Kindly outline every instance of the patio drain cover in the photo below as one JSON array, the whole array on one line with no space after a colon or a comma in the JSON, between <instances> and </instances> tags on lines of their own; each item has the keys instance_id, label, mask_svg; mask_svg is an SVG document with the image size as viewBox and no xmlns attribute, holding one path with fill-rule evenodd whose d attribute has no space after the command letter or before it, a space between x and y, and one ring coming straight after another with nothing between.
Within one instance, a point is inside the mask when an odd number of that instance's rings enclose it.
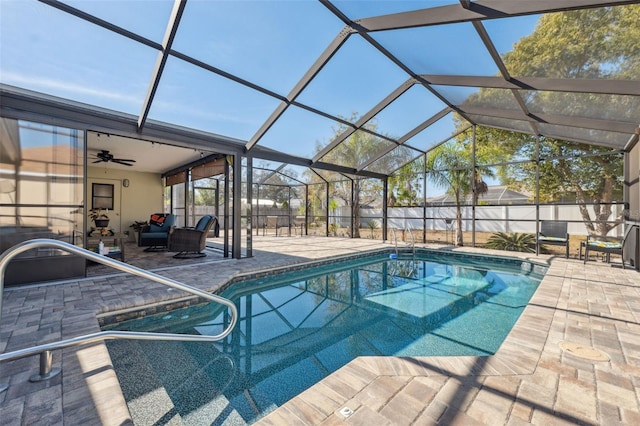
<instances>
[{"instance_id":1,"label":"patio drain cover","mask_svg":"<svg viewBox=\"0 0 640 426\"><path fill-rule=\"evenodd\" d=\"M571 342L564 341L560 343L560 347L562 350L580 358L589 360L594 361L609 361L610 357L605 353L595 348Z\"/></svg>"}]
</instances>

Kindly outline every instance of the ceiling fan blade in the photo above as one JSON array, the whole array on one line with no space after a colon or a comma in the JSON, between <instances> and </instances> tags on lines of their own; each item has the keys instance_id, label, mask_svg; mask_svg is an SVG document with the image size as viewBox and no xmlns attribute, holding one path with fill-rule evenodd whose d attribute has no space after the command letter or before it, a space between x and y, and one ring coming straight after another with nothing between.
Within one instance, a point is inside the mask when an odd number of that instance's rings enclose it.
<instances>
[{"instance_id":1,"label":"ceiling fan blade","mask_svg":"<svg viewBox=\"0 0 640 426\"><path fill-rule=\"evenodd\" d=\"M136 160L128 159L122 159L116 158L112 160L116 161L115 160L123 162L136 162Z\"/></svg>"},{"instance_id":2,"label":"ceiling fan blade","mask_svg":"<svg viewBox=\"0 0 640 426\"><path fill-rule=\"evenodd\" d=\"M98 159L95 161L92 162L95 163L103 162L106 160Z\"/></svg>"},{"instance_id":3,"label":"ceiling fan blade","mask_svg":"<svg viewBox=\"0 0 640 426\"><path fill-rule=\"evenodd\" d=\"M131 166L133 165L125 161L134 161L132 160L125 160L113 159L112 162L120 164L127 166Z\"/></svg>"}]
</instances>

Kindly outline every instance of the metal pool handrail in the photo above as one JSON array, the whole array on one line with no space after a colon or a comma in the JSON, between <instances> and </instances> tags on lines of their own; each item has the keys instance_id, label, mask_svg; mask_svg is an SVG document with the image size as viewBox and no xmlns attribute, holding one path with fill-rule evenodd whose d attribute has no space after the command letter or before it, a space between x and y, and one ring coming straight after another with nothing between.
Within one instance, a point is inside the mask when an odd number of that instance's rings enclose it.
<instances>
[{"instance_id":1,"label":"metal pool handrail","mask_svg":"<svg viewBox=\"0 0 640 426\"><path fill-rule=\"evenodd\" d=\"M33 248L50 247L61 249L101 264L151 280L170 287L178 289L227 306L231 312L229 326L218 335L210 336L186 334L123 331L107 331L94 333L31 347L6 353L0 354L0 361L14 360L34 355L40 354L40 374L31 377L29 381L38 381L50 378L58 374L60 369L52 369L52 350L76 346L109 339L161 340L176 341L218 341L230 334L237 322L237 309L234 303L228 299L212 294L182 283L98 254L77 246L65 242L49 239L34 239L17 244L0 255L0 318L1 318L5 271L10 260L22 253ZM0 383L0 392L7 390L8 385Z\"/></svg>"},{"instance_id":2,"label":"metal pool handrail","mask_svg":"<svg viewBox=\"0 0 640 426\"><path fill-rule=\"evenodd\" d=\"M408 223L405 228L402 231L406 233L408 231L411 237L411 244L408 246L412 248L412 252L415 257L415 238L414 238L411 226ZM398 238L394 228L391 228L392 233L394 241L396 257L399 254L398 249Z\"/></svg>"}]
</instances>

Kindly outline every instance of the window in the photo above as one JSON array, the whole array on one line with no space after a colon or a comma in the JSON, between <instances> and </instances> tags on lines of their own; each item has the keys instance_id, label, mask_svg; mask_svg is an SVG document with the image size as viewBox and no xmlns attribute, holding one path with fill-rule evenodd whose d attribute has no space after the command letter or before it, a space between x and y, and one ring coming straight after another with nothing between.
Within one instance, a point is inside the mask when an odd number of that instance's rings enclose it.
<instances>
[{"instance_id":1,"label":"window","mask_svg":"<svg viewBox=\"0 0 640 426\"><path fill-rule=\"evenodd\" d=\"M113 210L114 206L114 184L108 184L92 183L92 209L109 209Z\"/></svg>"}]
</instances>

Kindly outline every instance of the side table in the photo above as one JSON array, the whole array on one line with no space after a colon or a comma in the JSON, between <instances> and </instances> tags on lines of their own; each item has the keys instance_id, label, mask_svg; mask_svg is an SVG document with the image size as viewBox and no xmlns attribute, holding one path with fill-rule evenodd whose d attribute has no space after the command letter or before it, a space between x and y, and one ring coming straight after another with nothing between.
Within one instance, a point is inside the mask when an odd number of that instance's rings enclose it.
<instances>
[{"instance_id":1,"label":"side table","mask_svg":"<svg viewBox=\"0 0 640 426\"><path fill-rule=\"evenodd\" d=\"M125 262L125 247L124 243L127 237L127 236L122 233L116 233L112 235L102 236L87 236L87 249L97 253L98 251L99 242L102 241L105 247L109 249L107 256Z\"/></svg>"}]
</instances>

